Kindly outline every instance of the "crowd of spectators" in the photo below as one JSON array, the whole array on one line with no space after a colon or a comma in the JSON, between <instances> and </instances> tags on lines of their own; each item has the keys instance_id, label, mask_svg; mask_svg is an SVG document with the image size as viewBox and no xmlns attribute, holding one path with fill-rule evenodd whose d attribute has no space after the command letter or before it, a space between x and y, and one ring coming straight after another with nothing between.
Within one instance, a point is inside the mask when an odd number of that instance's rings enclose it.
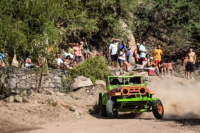
<instances>
[{"instance_id":1,"label":"crowd of spectators","mask_svg":"<svg viewBox=\"0 0 200 133\"><path fill-rule=\"evenodd\" d=\"M129 71L130 62L130 58L131 54L133 56L135 61L135 65L140 65L145 70L153 70L155 76L156 75L161 75L159 74L165 75L170 73L173 74L173 65L171 61L169 60L165 61L161 58L163 57L163 52L159 43L156 48L152 51L148 51L146 48L146 42L142 40L142 43L137 43L133 53L131 53L130 41L129 40L125 41L121 41L121 45L120 43L120 39L113 38L112 41L113 42L109 45L109 49L108 54L112 61L112 68L116 70L118 61L120 68L120 74L123 74L123 70L128 71ZM89 46L86 39L82 38L83 39L79 42L73 43L69 43L66 48L61 50L60 52L56 53L53 60L46 60L40 56L39 57L35 63L32 62L31 55L29 54L24 58L18 57L18 62L20 66L23 66L28 68L37 67L41 67L45 64L48 64L49 69L50 68L63 69L63 70L70 69L74 67L83 60L87 60L91 55L89 51ZM189 51L185 57L183 61L183 66L185 70L185 78L189 79L193 78L194 66L194 65L196 61L196 55L192 48L190 48ZM4 66L6 65L4 54L0 51L0 67ZM49 48L49 54L54 49L50 48ZM97 56L99 55L98 53Z\"/></svg>"},{"instance_id":2,"label":"crowd of spectators","mask_svg":"<svg viewBox=\"0 0 200 133\"><path fill-rule=\"evenodd\" d=\"M37 59L37 61L34 57L34 63L33 63L31 54L27 54L25 57L21 57L17 56L18 65L21 67L32 68L38 67L42 67L45 63L49 68L61 69L66 70L66 69L70 69L74 67L79 63L84 60L86 60L90 57L89 46L86 39L84 38L82 38L82 40L76 43L68 43L65 48L66 49L62 49L58 50L61 51L54 54L56 55L52 55L53 48L49 48L49 54L51 54L51 58L51 59L47 59L40 56ZM1 51L0 54L0 67L2 67L6 65L7 64L4 59L5 59L4 55ZM53 57L54 57L53 60L52 57Z\"/></svg>"},{"instance_id":3,"label":"crowd of spectators","mask_svg":"<svg viewBox=\"0 0 200 133\"><path fill-rule=\"evenodd\" d=\"M155 75L161 75L159 74L165 75L170 73L173 74L173 66L171 61L169 60L168 59L165 63L163 59L162 60L163 52L160 44L157 45L157 49L156 47L153 51L147 51L146 46L146 42L144 41L141 42L143 43L137 43L137 47L134 51L134 56L137 64L143 65L144 69L148 70L148 68L153 68L151 69L155 70Z\"/></svg>"},{"instance_id":4,"label":"crowd of spectators","mask_svg":"<svg viewBox=\"0 0 200 133\"><path fill-rule=\"evenodd\" d=\"M143 40L141 44L139 43L136 44L136 48L134 50L132 54L130 51L131 49L129 40L125 41L121 41L118 39L113 38L112 41L112 42L109 46L109 57L111 57L112 63L112 67L115 71L117 68L117 61L118 61L120 68L119 67L120 73L121 74L123 74L123 70L129 71L128 70L128 69L130 65L130 55L133 55L135 64L135 66L139 66L144 70L153 70L153 75L162 75L171 74L171 76L174 72L173 67L171 60L164 60L162 59L163 55L163 52L161 48L161 46L159 43L157 46L153 51L148 51L146 48L146 42L144 41ZM195 53L190 49L190 51L185 58L184 63L184 67L186 71L186 76L184 77L188 77L192 78L193 66L190 64L194 64L196 59L192 60L194 57ZM189 55L192 61L189 64L188 61Z\"/></svg>"}]
</instances>

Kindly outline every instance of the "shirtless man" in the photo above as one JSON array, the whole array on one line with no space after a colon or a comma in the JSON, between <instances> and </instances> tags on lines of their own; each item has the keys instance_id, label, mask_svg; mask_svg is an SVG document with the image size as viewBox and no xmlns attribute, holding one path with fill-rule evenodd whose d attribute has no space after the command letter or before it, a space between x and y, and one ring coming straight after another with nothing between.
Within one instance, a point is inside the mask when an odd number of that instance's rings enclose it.
<instances>
[{"instance_id":1,"label":"shirtless man","mask_svg":"<svg viewBox=\"0 0 200 133\"><path fill-rule=\"evenodd\" d=\"M190 47L189 52L186 56L188 57L188 61L186 67L187 75L188 79L192 78L192 75L194 71L194 65L196 62L196 56L195 51L194 53L192 47L191 49Z\"/></svg>"}]
</instances>

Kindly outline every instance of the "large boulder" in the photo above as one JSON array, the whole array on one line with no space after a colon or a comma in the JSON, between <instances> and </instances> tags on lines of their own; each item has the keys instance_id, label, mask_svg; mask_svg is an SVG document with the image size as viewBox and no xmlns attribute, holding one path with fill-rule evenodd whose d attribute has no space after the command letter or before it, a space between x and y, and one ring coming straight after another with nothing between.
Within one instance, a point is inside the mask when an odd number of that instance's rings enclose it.
<instances>
[{"instance_id":1,"label":"large boulder","mask_svg":"<svg viewBox=\"0 0 200 133\"><path fill-rule=\"evenodd\" d=\"M90 86L94 85L93 84L90 78L87 78L83 76L80 76L74 79L74 83L72 84L70 88L71 88L72 91L79 88Z\"/></svg>"},{"instance_id":2,"label":"large boulder","mask_svg":"<svg viewBox=\"0 0 200 133\"><path fill-rule=\"evenodd\" d=\"M101 85L105 88L106 88L106 82L102 80L96 80L95 83L95 85L98 85L96 86Z\"/></svg>"},{"instance_id":3,"label":"large boulder","mask_svg":"<svg viewBox=\"0 0 200 133\"><path fill-rule=\"evenodd\" d=\"M133 34L131 30L130 31L127 24L121 19L119 21L121 24L122 30L123 28L125 35L125 39L126 37L129 41L130 39L130 45L131 51L130 49L131 56L130 54L130 59L129 59L131 64L134 64L135 62L133 56L132 57L135 47L136 49L136 45L135 36L134 38Z\"/></svg>"}]
</instances>

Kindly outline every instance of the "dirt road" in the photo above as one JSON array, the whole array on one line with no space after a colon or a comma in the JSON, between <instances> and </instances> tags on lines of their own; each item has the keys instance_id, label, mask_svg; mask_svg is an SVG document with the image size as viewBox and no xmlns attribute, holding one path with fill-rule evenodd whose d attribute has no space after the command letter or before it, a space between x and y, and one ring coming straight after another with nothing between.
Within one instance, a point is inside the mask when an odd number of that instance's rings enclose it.
<instances>
[{"instance_id":1,"label":"dirt road","mask_svg":"<svg viewBox=\"0 0 200 133\"><path fill-rule=\"evenodd\" d=\"M97 102L98 98L98 93L106 90L101 88L84 88L78 91L67 94L54 93L50 94L35 94L29 97L30 103L6 103L0 100L0 133L69 133L67 132L76 133L125 133L135 132L146 133L146 132L153 133L157 132L168 133L175 133L179 132L183 133L196 132L200 132L200 107L199 105L200 83L194 80L187 80L175 77L151 77L148 87L156 93L154 97L158 97L163 103L165 111L164 119L160 120L156 120L151 112L135 116L136 115L128 113L119 115L118 119L112 119L104 118L92 111L94 106ZM75 107L75 112L69 110L60 105L62 104L52 105L55 101Z\"/></svg>"},{"instance_id":2,"label":"dirt road","mask_svg":"<svg viewBox=\"0 0 200 133\"><path fill-rule=\"evenodd\" d=\"M42 126L41 129L35 130L33 130L27 133L70 133L68 132L75 133L132 133L130 132L151 133L159 132L166 133L183 133L196 132L200 131L200 127L198 126L192 126L194 127L187 126L183 126L183 121L179 120L156 120L153 118L144 118L138 119L140 118L134 118L133 116L129 115L123 115L116 119L112 119L92 118L86 118L79 120L72 120L64 122L57 122L45 125Z\"/></svg>"},{"instance_id":3,"label":"dirt road","mask_svg":"<svg viewBox=\"0 0 200 133\"><path fill-rule=\"evenodd\" d=\"M45 132L51 133L55 132L60 133L66 132L81 133L126 133L134 132L147 133L145 132L153 133L157 132L168 133L176 133L180 132L183 133L196 132L200 132L200 120L197 118L200 118L199 114L200 112L199 102L195 102L198 97L196 94L200 92L197 88L200 85L194 81L190 80L190 81L183 79L175 77L171 78L172 77L166 77L162 78L158 77L152 77L149 83L150 89L156 92L155 96L161 99L165 107L165 116L163 120L156 120L151 112L149 113L144 113L140 115L136 116L130 113L126 114L120 114L117 119L110 119L104 118L99 115L95 114L91 115L88 114L83 118L79 120L71 120L63 122L58 122L49 124L42 126L42 129L30 131L29 133L47 133Z\"/></svg>"}]
</instances>

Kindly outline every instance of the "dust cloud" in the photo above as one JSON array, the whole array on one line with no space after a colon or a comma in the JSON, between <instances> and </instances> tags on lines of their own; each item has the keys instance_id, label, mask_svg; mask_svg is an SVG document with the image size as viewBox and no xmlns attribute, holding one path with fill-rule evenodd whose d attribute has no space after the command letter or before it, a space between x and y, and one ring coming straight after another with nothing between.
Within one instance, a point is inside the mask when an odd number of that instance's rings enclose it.
<instances>
[{"instance_id":1,"label":"dust cloud","mask_svg":"<svg viewBox=\"0 0 200 133\"><path fill-rule=\"evenodd\" d=\"M200 118L200 82L197 81L193 79L189 80L175 77L168 78L166 77L162 79L158 77L152 77L151 81L150 81L148 86L150 90L154 91L155 93L154 97L158 98L162 101L164 108L165 113L164 118L167 119L196 119Z\"/></svg>"}]
</instances>

